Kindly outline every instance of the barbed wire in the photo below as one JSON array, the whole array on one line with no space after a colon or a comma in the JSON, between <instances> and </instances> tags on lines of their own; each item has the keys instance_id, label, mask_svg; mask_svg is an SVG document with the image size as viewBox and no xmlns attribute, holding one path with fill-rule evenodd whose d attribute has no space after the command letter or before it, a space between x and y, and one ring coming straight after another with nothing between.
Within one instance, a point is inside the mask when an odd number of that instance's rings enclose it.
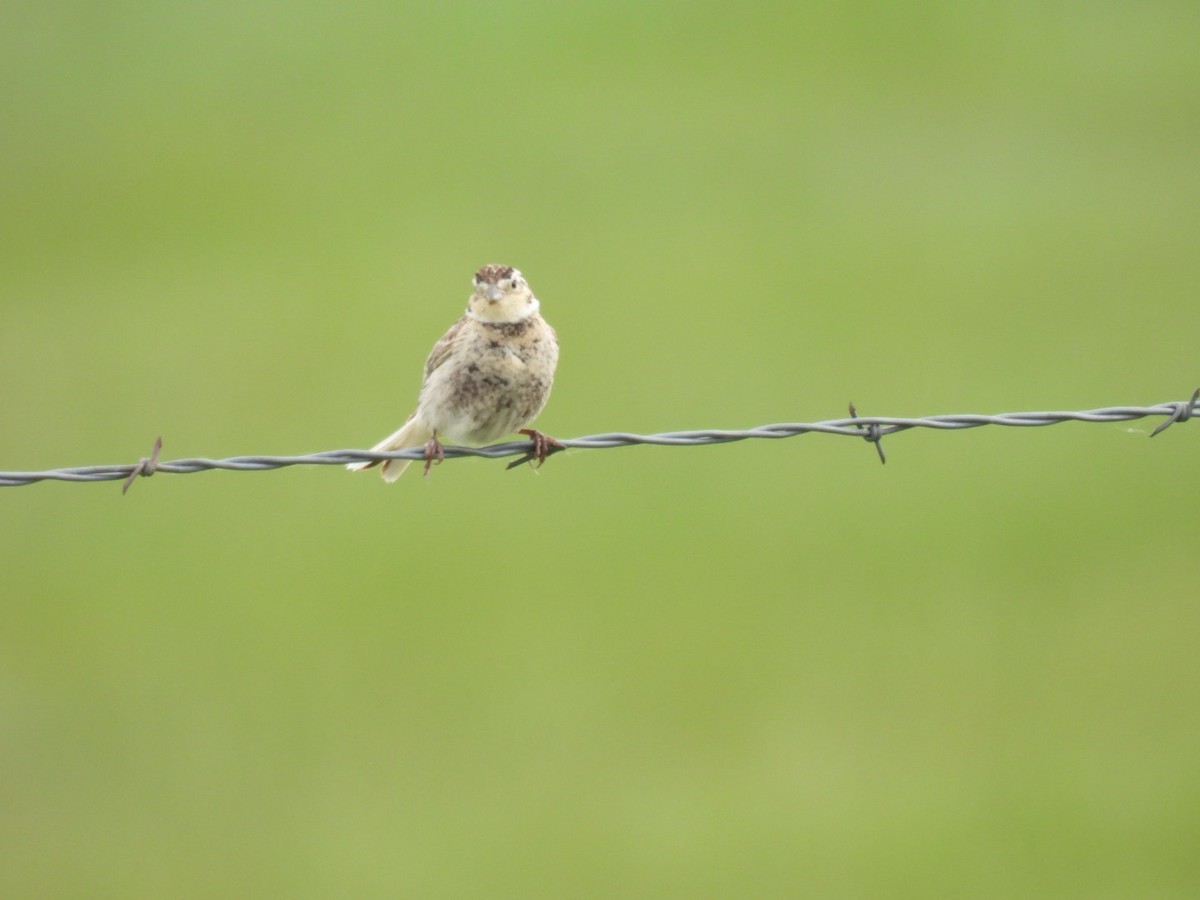
<instances>
[{"instance_id":1,"label":"barbed wire","mask_svg":"<svg viewBox=\"0 0 1200 900\"><path fill-rule=\"evenodd\" d=\"M829 434L861 438L875 445L881 462L887 462L880 441L886 436L917 428L947 431L968 429L991 425L1013 427L1040 427L1068 422L1113 423L1160 416L1168 417L1151 432L1152 438L1174 423L1187 420L1200 411L1200 389L1196 390L1189 401L1168 401L1152 406L1119 406L1080 411L1013 412L990 415L956 414L913 418L891 417L860 417L851 403L850 417L810 423L777 423L744 430L705 429L644 435L624 432L604 433L560 441L550 452L566 449L606 449L633 445L682 446L704 446L754 439L782 439L810 433ZM158 461L163 442L159 437L150 456L132 464L104 465L54 469L37 472L0 472L0 486L22 486L43 481L90 482L123 480L125 492L136 478L162 473L186 474L209 470L262 471L302 465L344 465L363 461L414 460L424 459L423 447L387 452L348 449L319 452L296 456L243 456L220 459L196 458ZM520 456L507 467L514 468L534 459L532 442L521 440L479 448L445 446L445 459L468 457L498 458Z\"/></svg>"}]
</instances>

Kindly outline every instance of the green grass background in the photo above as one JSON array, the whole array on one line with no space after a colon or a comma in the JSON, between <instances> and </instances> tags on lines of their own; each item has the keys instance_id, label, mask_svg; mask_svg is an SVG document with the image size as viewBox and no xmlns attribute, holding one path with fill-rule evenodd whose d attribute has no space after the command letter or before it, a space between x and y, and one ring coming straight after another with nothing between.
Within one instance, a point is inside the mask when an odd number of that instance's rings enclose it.
<instances>
[{"instance_id":1,"label":"green grass background","mask_svg":"<svg viewBox=\"0 0 1200 900\"><path fill-rule=\"evenodd\" d=\"M695 449L639 448L558 455L539 473L471 459L390 485L330 468L158 477L133 486L45 484L0 491L0 894L6 897L1196 897L1200 886L1200 604L1195 580L1197 426L1182 424L1149 442L1151 423L906 434L889 439L886 468L865 444L823 436ZM490 261L521 266L563 341L560 376L540 426L558 436L838 418L849 400L878 416L1089 407L1183 399L1200 381L1196 350L1200 233L1200 8L1194 3L459 3L140 3L8 3L0 13L0 470L136 461L162 433L167 458L369 447L409 413L427 349L463 309L473 269Z\"/></svg>"}]
</instances>

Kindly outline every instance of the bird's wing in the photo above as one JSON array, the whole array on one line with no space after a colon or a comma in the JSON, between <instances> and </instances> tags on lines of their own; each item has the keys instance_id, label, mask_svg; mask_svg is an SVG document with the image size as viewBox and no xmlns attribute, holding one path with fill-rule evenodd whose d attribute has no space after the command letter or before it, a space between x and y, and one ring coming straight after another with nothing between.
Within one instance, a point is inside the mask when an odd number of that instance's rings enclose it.
<instances>
[{"instance_id":1,"label":"bird's wing","mask_svg":"<svg viewBox=\"0 0 1200 900\"><path fill-rule=\"evenodd\" d=\"M468 321L466 315L457 321L438 341L434 346L426 362L424 374L426 379L449 358L455 343L456 339Z\"/></svg>"}]
</instances>

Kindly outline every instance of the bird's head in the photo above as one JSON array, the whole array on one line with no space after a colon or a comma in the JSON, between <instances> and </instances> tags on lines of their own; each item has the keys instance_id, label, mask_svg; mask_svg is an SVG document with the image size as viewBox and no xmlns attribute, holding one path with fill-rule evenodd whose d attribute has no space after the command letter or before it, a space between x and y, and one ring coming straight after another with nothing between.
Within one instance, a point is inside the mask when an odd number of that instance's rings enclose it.
<instances>
[{"instance_id":1,"label":"bird's head","mask_svg":"<svg viewBox=\"0 0 1200 900\"><path fill-rule=\"evenodd\" d=\"M474 290L468 303L468 315L485 322L502 323L518 322L537 312L539 304L520 271L510 266L494 264L489 264L478 270L473 279Z\"/></svg>"}]
</instances>

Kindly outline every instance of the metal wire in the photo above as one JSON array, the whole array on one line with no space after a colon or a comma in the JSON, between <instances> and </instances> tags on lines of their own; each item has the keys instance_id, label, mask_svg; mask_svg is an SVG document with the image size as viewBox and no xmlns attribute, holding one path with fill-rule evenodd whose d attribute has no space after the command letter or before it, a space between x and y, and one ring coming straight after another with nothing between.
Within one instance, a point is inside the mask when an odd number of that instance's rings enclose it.
<instances>
[{"instance_id":1,"label":"metal wire","mask_svg":"<svg viewBox=\"0 0 1200 900\"><path fill-rule=\"evenodd\" d=\"M883 437L916 428L950 431L988 426L1039 427L1067 422L1112 423L1159 416L1168 417L1153 430L1151 438L1175 422L1185 421L1200 411L1200 388L1187 401L1169 401L1153 406L1121 406L1081 411L1052 411L1004 413L992 415L956 414L914 418L858 416L852 404L850 417L811 423L779 423L743 430L706 429L644 435L621 432L604 433L560 441L563 449L604 449L641 444L663 446L704 446L753 439L781 439L809 433L831 434L865 439L876 446L881 462L886 462L880 442ZM38 472L0 472L0 486L20 486L48 480L79 482L125 480L125 490L138 477L161 473L184 474L217 469L237 471L263 471L301 465L344 465L360 461L422 460L423 447L384 453L351 449L319 452L297 456L244 456L221 459L191 458L160 462L158 458L161 442L160 437L151 456L133 464L104 465L54 469ZM446 459L469 457L498 458L520 456L509 468L533 460L530 441L513 441L480 448L445 446Z\"/></svg>"}]
</instances>

